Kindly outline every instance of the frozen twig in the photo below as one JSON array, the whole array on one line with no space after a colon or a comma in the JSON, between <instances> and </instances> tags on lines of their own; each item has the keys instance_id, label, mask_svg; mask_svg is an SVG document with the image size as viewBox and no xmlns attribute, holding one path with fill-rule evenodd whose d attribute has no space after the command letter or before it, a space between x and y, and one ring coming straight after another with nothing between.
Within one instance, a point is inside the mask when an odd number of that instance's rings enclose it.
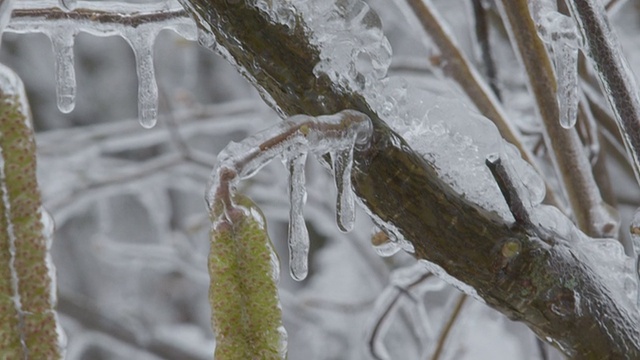
<instances>
[{"instance_id":1,"label":"frozen twig","mask_svg":"<svg viewBox=\"0 0 640 360\"><path fill-rule=\"evenodd\" d=\"M483 2L483 0L473 0L472 4L475 23L475 33L479 47L481 58L485 68L485 73L492 91L493 91L498 101L502 101L501 97L501 93L498 85L497 72L496 66L493 58L490 40L489 27L487 11Z\"/></svg>"},{"instance_id":2,"label":"frozen twig","mask_svg":"<svg viewBox=\"0 0 640 360\"><path fill-rule=\"evenodd\" d=\"M615 236L615 230L617 226L617 219L611 217L605 208L598 188L593 176L589 162L584 153L581 142L575 129L565 129L560 125L558 104L556 99L557 85L552 66L548 55L542 40L538 37L536 27L529 12L528 1L522 0L499 1L499 5L509 32L511 40L528 75L530 89L536 101L538 111L543 122L547 134L545 138L553 154L552 158L557 168L579 227L589 235L597 237Z\"/></svg>"},{"instance_id":3,"label":"frozen twig","mask_svg":"<svg viewBox=\"0 0 640 360\"><path fill-rule=\"evenodd\" d=\"M531 204L526 205L517 190L513 177L506 168L498 154L491 154L486 160L486 164L489 168L497 183L517 223L523 226L532 227L530 212Z\"/></svg>"},{"instance_id":4,"label":"frozen twig","mask_svg":"<svg viewBox=\"0 0 640 360\"><path fill-rule=\"evenodd\" d=\"M611 29L604 6L600 1L588 0L568 1L572 15L576 20L586 44L588 55L594 65L606 97L614 113L619 129L622 134L627 152L632 162L637 181L640 182L640 99L635 79L625 59L616 35Z\"/></svg>"}]
</instances>

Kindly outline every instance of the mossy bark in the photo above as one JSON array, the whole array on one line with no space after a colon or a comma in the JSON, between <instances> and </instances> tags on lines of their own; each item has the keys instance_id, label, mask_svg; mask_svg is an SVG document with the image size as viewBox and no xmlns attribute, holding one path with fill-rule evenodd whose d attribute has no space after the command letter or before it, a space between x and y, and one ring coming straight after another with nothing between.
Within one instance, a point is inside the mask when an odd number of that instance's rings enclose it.
<instances>
[{"instance_id":1,"label":"mossy bark","mask_svg":"<svg viewBox=\"0 0 640 360\"><path fill-rule=\"evenodd\" d=\"M410 148L372 109L362 96L334 84L325 76L315 76L312 69L319 60L318 50L311 42L300 18L293 30L271 22L265 14L244 0L181 0L186 9L196 20L201 29L214 35L230 60L244 69L244 73L255 86L270 95L283 115L305 114L314 115L332 114L345 109L358 110L371 118L375 129L371 147L355 153L352 177L354 189L364 205L379 218L398 228L401 234L415 246L415 257L430 261L440 266L452 276L473 287L488 304L510 317L524 322L543 339L551 339L554 345L570 356L581 359L610 359L640 358L640 337L637 314L629 314L616 300L607 287L604 279L595 274L581 254L569 245L555 246L538 238L535 232L526 227L503 223L493 214L478 208L464 199L438 177L432 165ZM516 243L521 251L515 255L502 251L503 245L512 248ZM569 239L554 238L555 243L562 243Z\"/></svg>"}]
</instances>

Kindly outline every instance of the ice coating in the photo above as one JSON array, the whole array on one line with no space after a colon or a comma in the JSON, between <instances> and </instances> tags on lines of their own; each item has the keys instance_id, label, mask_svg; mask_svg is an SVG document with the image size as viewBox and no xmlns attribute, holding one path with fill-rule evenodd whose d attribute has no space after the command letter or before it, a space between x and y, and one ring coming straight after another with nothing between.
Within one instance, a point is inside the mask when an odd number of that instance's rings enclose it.
<instances>
[{"instance_id":1,"label":"ice coating","mask_svg":"<svg viewBox=\"0 0 640 360\"><path fill-rule=\"evenodd\" d=\"M353 147L337 151L330 152L333 166L334 175L337 191L337 204L336 208L337 216L337 224L341 231L348 232L352 230L355 220L355 202L353 193L351 190L351 172L353 157Z\"/></svg>"},{"instance_id":2,"label":"ice coating","mask_svg":"<svg viewBox=\"0 0 640 360\"><path fill-rule=\"evenodd\" d=\"M517 149L503 140L494 124L489 120L470 109L461 100L434 94L425 90L409 87L402 78L391 77L381 81L379 87L367 94L376 111L383 116L390 126L404 138L412 148L433 164L439 176L462 196L486 210L494 212L507 221L514 221L510 211L493 177L485 164L485 159L489 154L496 153L503 159L508 159L508 164L513 167L516 175L521 180L525 198L529 198L533 207L541 202L546 194L543 180L528 163L521 159Z\"/></svg>"},{"instance_id":3,"label":"ice coating","mask_svg":"<svg viewBox=\"0 0 640 360\"><path fill-rule=\"evenodd\" d=\"M306 154L304 152L291 156L285 155L284 163L290 174L289 186L290 206L290 216L288 234L288 241L290 257L290 273L293 279L300 281L306 278L308 271L309 236L303 213L303 208L306 201L305 174Z\"/></svg>"},{"instance_id":4,"label":"ice coating","mask_svg":"<svg viewBox=\"0 0 640 360\"><path fill-rule=\"evenodd\" d=\"M157 123L158 99L158 91L155 77L153 59L153 45L157 34L155 29L151 28L145 30L127 31L125 38L130 45L134 53L136 62L136 71L138 79L138 113L140 124L146 128L152 128Z\"/></svg>"},{"instance_id":5,"label":"ice coating","mask_svg":"<svg viewBox=\"0 0 640 360\"><path fill-rule=\"evenodd\" d=\"M551 57L553 61L557 80L557 100L559 108L560 124L565 128L573 128L577 119L577 115L579 99L578 86L578 56L581 42L581 38L573 19L558 12L554 4L547 1L534 2L530 5L534 19L537 25L540 38L551 47Z\"/></svg>"},{"instance_id":6,"label":"ice coating","mask_svg":"<svg viewBox=\"0 0 640 360\"><path fill-rule=\"evenodd\" d=\"M55 75L57 102L59 110L64 113L69 113L75 108L76 86L76 81L74 67L74 59L73 48L75 33L73 29L63 28L50 34L50 38L53 49L55 61Z\"/></svg>"},{"instance_id":7,"label":"ice coating","mask_svg":"<svg viewBox=\"0 0 640 360\"><path fill-rule=\"evenodd\" d=\"M357 146L367 146L372 133L372 126L368 116L349 109L333 115L314 117L303 115L294 116L268 129L237 143L232 142L218 154L217 162L212 172L206 199L210 208L218 205L222 199L225 209L218 221L223 221L231 217L228 211L235 207L230 199L236 188L239 181L251 177L264 166L276 157L282 155L291 174L290 189L291 206L289 235L290 257L290 273L295 280L303 280L307 273L307 260L309 241L302 211L306 195L304 188L304 165L307 153L311 152L319 156L331 151L344 152L341 165L336 178L338 188L342 190L342 197L353 213L353 205L349 203L348 197L353 198L350 180L351 165L353 149Z\"/></svg>"},{"instance_id":8,"label":"ice coating","mask_svg":"<svg viewBox=\"0 0 640 360\"><path fill-rule=\"evenodd\" d=\"M384 77L391 60L391 46L382 31L382 25L378 16L363 0L326 0L314 1L300 0L286 1L254 0L258 7L269 13L275 22L283 24L292 28L295 23L295 11L301 14L307 28L311 30L311 43L318 46L320 50L320 62L316 64L314 71L317 75L326 73L336 84L352 90L362 90L368 85Z\"/></svg>"}]
</instances>

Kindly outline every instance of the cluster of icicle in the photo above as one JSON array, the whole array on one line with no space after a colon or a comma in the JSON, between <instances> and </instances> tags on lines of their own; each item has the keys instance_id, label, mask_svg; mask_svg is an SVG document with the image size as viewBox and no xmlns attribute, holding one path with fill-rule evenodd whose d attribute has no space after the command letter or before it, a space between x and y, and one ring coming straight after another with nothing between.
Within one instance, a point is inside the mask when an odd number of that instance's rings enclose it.
<instances>
[{"instance_id":1,"label":"cluster of icicle","mask_svg":"<svg viewBox=\"0 0 640 360\"><path fill-rule=\"evenodd\" d=\"M42 33L50 38L55 58L55 76L58 108L65 113L71 112L75 107L76 85L73 50L74 39L81 31L97 36L122 36L133 49L136 61L138 81L138 111L141 125L147 128L153 127L157 121L158 93L153 64L153 44L160 31L164 29L171 29L186 39L196 40L196 26L177 2L164 2L152 4L135 4L120 2L106 2L63 0L27 0L15 2L15 10L20 10L11 20L6 30L17 33ZM62 16L64 11L69 16ZM112 18L107 19L106 14Z\"/></svg>"},{"instance_id":2,"label":"cluster of icicle","mask_svg":"<svg viewBox=\"0 0 640 360\"><path fill-rule=\"evenodd\" d=\"M288 240L290 255L290 273L295 280L302 280L307 276L308 270L307 258L309 250L309 238L303 214L303 207L306 200L305 179L305 163L309 151L319 156L326 154L330 155L331 165L325 164L333 171L337 189L337 222L341 230L348 231L352 229L355 218L355 198L351 188L351 172L354 148L367 145L372 134L372 126L367 116L353 110L346 110L334 115L314 117L302 115L294 116L271 128L248 138L239 143L232 142L218 155L206 196L209 207L217 203L217 193L234 193L238 182L254 175L264 166L279 155L290 174L289 194L290 198L290 218ZM228 214L223 212L226 221L232 221ZM220 192L222 186L224 191Z\"/></svg>"}]
</instances>

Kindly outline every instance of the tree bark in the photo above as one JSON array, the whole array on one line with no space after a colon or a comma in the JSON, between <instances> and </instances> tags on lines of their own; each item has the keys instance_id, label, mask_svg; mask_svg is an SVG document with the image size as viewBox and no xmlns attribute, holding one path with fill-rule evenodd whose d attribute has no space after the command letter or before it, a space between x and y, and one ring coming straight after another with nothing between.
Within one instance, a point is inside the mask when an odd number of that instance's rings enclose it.
<instances>
[{"instance_id":1,"label":"tree bark","mask_svg":"<svg viewBox=\"0 0 640 360\"><path fill-rule=\"evenodd\" d=\"M383 221L395 227L415 248L415 257L437 264L450 275L474 288L486 303L513 319L523 321L540 337L551 342L568 356L578 359L611 359L640 358L640 335L637 312L632 312L622 305L607 286L605 279L594 271L578 246L554 233L518 223L509 224L464 199L438 177L432 165L412 150L404 140L390 129L361 95L342 88L323 75L315 76L312 69L319 60L319 51L310 41L302 19L298 17L293 29L274 23L248 0L181 0L186 9L196 20L200 29L214 35L223 55L242 69L244 74L282 115L288 116L301 113L315 116L353 109L369 115L375 128L371 147L355 152L352 176L354 190L371 213Z\"/></svg>"}]
</instances>

